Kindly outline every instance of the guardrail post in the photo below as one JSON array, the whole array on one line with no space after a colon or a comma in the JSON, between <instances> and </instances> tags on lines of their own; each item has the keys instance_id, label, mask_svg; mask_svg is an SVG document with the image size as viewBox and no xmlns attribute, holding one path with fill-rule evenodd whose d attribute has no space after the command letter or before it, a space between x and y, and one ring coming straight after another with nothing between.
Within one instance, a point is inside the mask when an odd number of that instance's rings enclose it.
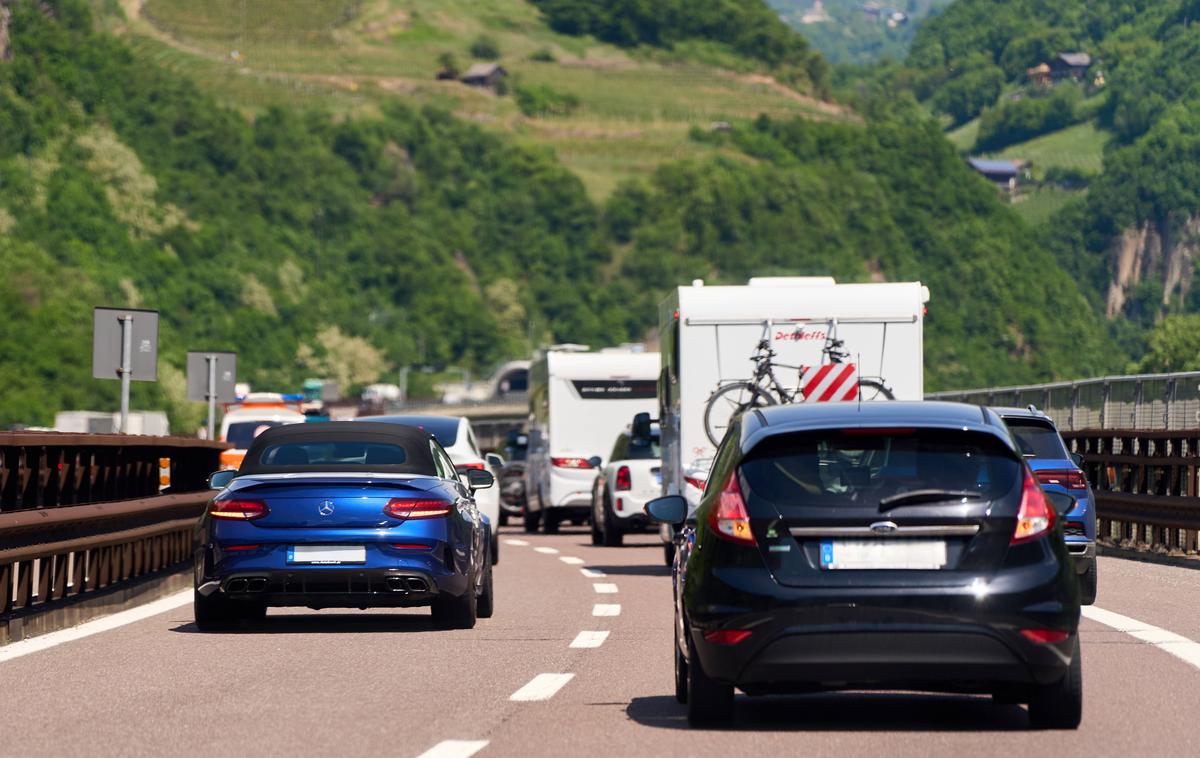
<instances>
[{"instance_id":1,"label":"guardrail post","mask_svg":"<svg viewBox=\"0 0 1200 758\"><path fill-rule=\"evenodd\" d=\"M1102 399L1099 416L1099 425L1101 429L1106 429L1108 418L1108 407L1111 391L1109 382L1105 380L1102 385Z\"/></svg>"}]
</instances>

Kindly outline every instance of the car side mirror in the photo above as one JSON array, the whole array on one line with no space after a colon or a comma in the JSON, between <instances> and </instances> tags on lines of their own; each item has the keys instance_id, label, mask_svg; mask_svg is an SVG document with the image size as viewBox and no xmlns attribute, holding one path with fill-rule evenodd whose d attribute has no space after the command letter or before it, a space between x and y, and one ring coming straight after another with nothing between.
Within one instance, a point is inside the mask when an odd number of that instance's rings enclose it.
<instances>
[{"instance_id":1,"label":"car side mirror","mask_svg":"<svg viewBox=\"0 0 1200 758\"><path fill-rule=\"evenodd\" d=\"M1082 470L1084 467L1084 460L1082 455L1076 452L1075 453L1071 453L1070 458L1074 462L1076 466Z\"/></svg>"},{"instance_id":2,"label":"car side mirror","mask_svg":"<svg viewBox=\"0 0 1200 758\"><path fill-rule=\"evenodd\" d=\"M673 495L652 499L645 506L644 511L650 519L657 523L672 524L682 524L687 517L688 507L687 501L683 496Z\"/></svg>"},{"instance_id":3,"label":"car side mirror","mask_svg":"<svg viewBox=\"0 0 1200 758\"><path fill-rule=\"evenodd\" d=\"M1076 507L1077 499L1065 493L1043 490L1046 499L1059 517L1064 517Z\"/></svg>"},{"instance_id":4,"label":"car side mirror","mask_svg":"<svg viewBox=\"0 0 1200 758\"><path fill-rule=\"evenodd\" d=\"M223 489L236 477L237 470L227 469L215 472L209 476L208 483L210 489L218 490Z\"/></svg>"},{"instance_id":5,"label":"car side mirror","mask_svg":"<svg viewBox=\"0 0 1200 758\"><path fill-rule=\"evenodd\" d=\"M485 455L485 460L490 467L499 470L505 466L505 459L500 455L493 453L489 453Z\"/></svg>"},{"instance_id":6,"label":"car side mirror","mask_svg":"<svg viewBox=\"0 0 1200 758\"><path fill-rule=\"evenodd\" d=\"M649 412L643 412L636 414L632 422L631 433L633 437L646 439L651 437L652 433L651 425L652 421Z\"/></svg>"},{"instance_id":7,"label":"car side mirror","mask_svg":"<svg viewBox=\"0 0 1200 758\"><path fill-rule=\"evenodd\" d=\"M493 486L495 482L493 474L489 471L471 468L466 470L466 476L469 487L473 490L487 489Z\"/></svg>"},{"instance_id":8,"label":"car side mirror","mask_svg":"<svg viewBox=\"0 0 1200 758\"><path fill-rule=\"evenodd\" d=\"M603 459L599 456L591 456L587 461L589 467L594 468L600 468Z\"/></svg>"}]
</instances>

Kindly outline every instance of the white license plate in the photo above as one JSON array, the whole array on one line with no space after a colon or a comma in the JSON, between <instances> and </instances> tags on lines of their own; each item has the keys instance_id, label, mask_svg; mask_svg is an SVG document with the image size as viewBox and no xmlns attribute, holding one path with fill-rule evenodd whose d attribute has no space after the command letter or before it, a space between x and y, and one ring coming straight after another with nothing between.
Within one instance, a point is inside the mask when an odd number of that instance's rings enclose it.
<instances>
[{"instance_id":1,"label":"white license plate","mask_svg":"<svg viewBox=\"0 0 1200 758\"><path fill-rule=\"evenodd\" d=\"M847 570L886 569L908 569L927 570L940 569L947 564L946 542L942 540L823 540L820 545L820 564L823 569Z\"/></svg>"},{"instance_id":2,"label":"white license plate","mask_svg":"<svg viewBox=\"0 0 1200 758\"><path fill-rule=\"evenodd\" d=\"M359 545L297 545L288 548L288 563L319 565L361 564L366 562L365 546Z\"/></svg>"}]
</instances>

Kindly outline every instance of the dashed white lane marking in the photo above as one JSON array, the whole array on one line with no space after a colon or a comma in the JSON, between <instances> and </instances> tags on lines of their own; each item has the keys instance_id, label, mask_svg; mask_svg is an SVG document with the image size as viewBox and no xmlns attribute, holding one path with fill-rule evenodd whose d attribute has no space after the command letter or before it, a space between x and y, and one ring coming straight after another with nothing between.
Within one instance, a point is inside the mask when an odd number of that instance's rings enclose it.
<instances>
[{"instance_id":1,"label":"dashed white lane marking","mask_svg":"<svg viewBox=\"0 0 1200 758\"><path fill-rule=\"evenodd\" d=\"M561 556L560 559L563 562L572 565L580 565L586 562L582 559L577 557L571 556Z\"/></svg>"},{"instance_id":2,"label":"dashed white lane marking","mask_svg":"<svg viewBox=\"0 0 1200 758\"><path fill-rule=\"evenodd\" d=\"M580 569L582 575L587 578L602 578L606 577L605 572L598 570L588 568Z\"/></svg>"},{"instance_id":3,"label":"dashed white lane marking","mask_svg":"<svg viewBox=\"0 0 1200 758\"><path fill-rule=\"evenodd\" d=\"M527 541L518 539L506 539L504 544L515 546L528 546L529 544Z\"/></svg>"},{"instance_id":4,"label":"dashed white lane marking","mask_svg":"<svg viewBox=\"0 0 1200 758\"><path fill-rule=\"evenodd\" d=\"M193 597L193 591L189 589L140 606L88 622L73 628L49 633L0 647L0 663L62 644L114 629L149 618L156 615L179 608L190 603Z\"/></svg>"},{"instance_id":5,"label":"dashed white lane marking","mask_svg":"<svg viewBox=\"0 0 1200 758\"><path fill-rule=\"evenodd\" d=\"M618 588L616 584L610 583L594 583L593 586L596 593L603 594L614 594L618 592Z\"/></svg>"},{"instance_id":6,"label":"dashed white lane marking","mask_svg":"<svg viewBox=\"0 0 1200 758\"><path fill-rule=\"evenodd\" d=\"M1190 664L1200 669L1200 644L1177 634L1117 613L1093 606L1082 607L1083 616L1151 644Z\"/></svg>"},{"instance_id":7,"label":"dashed white lane marking","mask_svg":"<svg viewBox=\"0 0 1200 758\"><path fill-rule=\"evenodd\" d=\"M421 754L418 758L469 758L490 743L485 740L474 741L468 740L445 740Z\"/></svg>"},{"instance_id":8,"label":"dashed white lane marking","mask_svg":"<svg viewBox=\"0 0 1200 758\"><path fill-rule=\"evenodd\" d=\"M510 696L510 701L541 701L549 699L574 677L574 673L544 673L536 676L528 683Z\"/></svg>"},{"instance_id":9,"label":"dashed white lane marking","mask_svg":"<svg viewBox=\"0 0 1200 758\"><path fill-rule=\"evenodd\" d=\"M597 648L602 645L609 635L609 631L584 631L579 633L569 646L571 648Z\"/></svg>"},{"instance_id":10,"label":"dashed white lane marking","mask_svg":"<svg viewBox=\"0 0 1200 758\"><path fill-rule=\"evenodd\" d=\"M621 608L620 604L594 604L592 616L600 617L619 616L620 614Z\"/></svg>"},{"instance_id":11,"label":"dashed white lane marking","mask_svg":"<svg viewBox=\"0 0 1200 758\"><path fill-rule=\"evenodd\" d=\"M556 554L559 552L557 549L549 547L537 547L533 549L538 553L547 554Z\"/></svg>"}]
</instances>

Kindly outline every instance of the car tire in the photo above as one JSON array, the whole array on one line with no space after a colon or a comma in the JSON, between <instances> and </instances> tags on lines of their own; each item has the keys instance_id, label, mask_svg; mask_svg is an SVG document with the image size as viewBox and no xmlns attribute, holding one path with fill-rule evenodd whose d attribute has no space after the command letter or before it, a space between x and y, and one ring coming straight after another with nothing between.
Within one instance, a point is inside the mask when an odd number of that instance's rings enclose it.
<instances>
[{"instance_id":1,"label":"car tire","mask_svg":"<svg viewBox=\"0 0 1200 758\"><path fill-rule=\"evenodd\" d=\"M1067 730L1078 728L1081 720L1083 691L1080 646L1076 637L1072 660L1065 676L1059 681L1050 685L1035 686L1031 691L1028 712L1030 723L1034 728Z\"/></svg>"},{"instance_id":2,"label":"car tire","mask_svg":"<svg viewBox=\"0 0 1200 758\"><path fill-rule=\"evenodd\" d=\"M602 520L601 529L603 546L608 547L619 547L623 545L623 534L612 513L610 505L606 497L602 514Z\"/></svg>"},{"instance_id":3,"label":"car tire","mask_svg":"<svg viewBox=\"0 0 1200 758\"><path fill-rule=\"evenodd\" d=\"M541 518L541 512L531 512L527 508L523 516L523 527L525 532L532 534L537 532Z\"/></svg>"},{"instance_id":4,"label":"car tire","mask_svg":"<svg viewBox=\"0 0 1200 758\"><path fill-rule=\"evenodd\" d=\"M1092 605L1096 602L1098 579L1096 562L1093 560L1084 573L1079 575L1079 581L1081 592L1081 604L1086 605Z\"/></svg>"},{"instance_id":5,"label":"car tire","mask_svg":"<svg viewBox=\"0 0 1200 758\"><path fill-rule=\"evenodd\" d=\"M688 631L687 692L687 719L690 726L703 726L730 721L733 717L734 701L734 689L732 684L727 684L716 681L706 675Z\"/></svg>"},{"instance_id":6,"label":"car tire","mask_svg":"<svg viewBox=\"0 0 1200 758\"><path fill-rule=\"evenodd\" d=\"M673 566L675 557L676 547L673 542L663 543L664 555L664 562L669 567Z\"/></svg>"},{"instance_id":7,"label":"car tire","mask_svg":"<svg viewBox=\"0 0 1200 758\"><path fill-rule=\"evenodd\" d=\"M440 595L433 602L431 610L434 623L442 629L470 629L474 627L477 619L478 595L472 576L467 589L460 597Z\"/></svg>"},{"instance_id":8,"label":"car tire","mask_svg":"<svg viewBox=\"0 0 1200 758\"><path fill-rule=\"evenodd\" d=\"M673 639L674 661L675 697L676 701L681 704L686 704L688 701L688 666L687 662L678 646L677 640Z\"/></svg>"},{"instance_id":9,"label":"car tire","mask_svg":"<svg viewBox=\"0 0 1200 758\"><path fill-rule=\"evenodd\" d=\"M509 516L506 510L501 509L499 516L499 526L508 526Z\"/></svg>"},{"instance_id":10,"label":"car tire","mask_svg":"<svg viewBox=\"0 0 1200 758\"><path fill-rule=\"evenodd\" d=\"M476 614L478 618L491 618L494 611L494 591L493 570L490 564L486 569L486 571L480 593L477 601Z\"/></svg>"},{"instance_id":11,"label":"car tire","mask_svg":"<svg viewBox=\"0 0 1200 758\"><path fill-rule=\"evenodd\" d=\"M205 632L227 630L235 627L239 619L237 609L232 602L218 591L208 596L204 596L194 589L193 607L195 623L198 629Z\"/></svg>"},{"instance_id":12,"label":"car tire","mask_svg":"<svg viewBox=\"0 0 1200 758\"><path fill-rule=\"evenodd\" d=\"M490 565L497 565L499 558L499 538L498 533L493 532L491 536L490 555Z\"/></svg>"},{"instance_id":13,"label":"car tire","mask_svg":"<svg viewBox=\"0 0 1200 758\"><path fill-rule=\"evenodd\" d=\"M561 519L560 515L551 511L547 511L543 516L542 523L543 532L548 535L558 533Z\"/></svg>"},{"instance_id":14,"label":"car tire","mask_svg":"<svg viewBox=\"0 0 1200 758\"><path fill-rule=\"evenodd\" d=\"M591 544L594 546L600 546L603 542L603 536L600 531L599 520L593 516L590 522L590 528Z\"/></svg>"}]
</instances>

